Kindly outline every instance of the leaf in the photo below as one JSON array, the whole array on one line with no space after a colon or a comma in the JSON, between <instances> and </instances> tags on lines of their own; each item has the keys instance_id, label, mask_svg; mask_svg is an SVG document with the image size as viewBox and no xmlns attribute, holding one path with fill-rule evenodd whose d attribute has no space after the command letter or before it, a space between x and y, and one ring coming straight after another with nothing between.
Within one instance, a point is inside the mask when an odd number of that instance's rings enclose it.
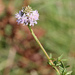
<instances>
[{"instance_id":1,"label":"leaf","mask_svg":"<svg viewBox=\"0 0 75 75\"><path fill-rule=\"evenodd\" d=\"M53 66L55 65L52 65L49 61L48 63L49 65Z\"/></svg>"},{"instance_id":2,"label":"leaf","mask_svg":"<svg viewBox=\"0 0 75 75\"><path fill-rule=\"evenodd\" d=\"M67 65L67 66L64 67L66 68L71 67L69 66L71 65Z\"/></svg>"},{"instance_id":3,"label":"leaf","mask_svg":"<svg viewBox=\"0 0 75 75\"><path fill-rule=\"evenodd\" d=\"M59 66L60 70L61 74L63 70L64 69L60 66Z\"/></svg>"},{"instance_id":4,"label":"leaf","mask_svg":"<svg viewBox=\"0 0 75 75\"><path fill-rule=\"evenodd\" d=\"M51 60L54 60L54 58L51 58Z\"/></svg>"},{"instance_id":5,"label":"leaf","mask_svg":"<svg viewBox=\"0 0 75 75\"><path fill-rule=\"evenodd\" d=\"M63 68L62 74L65 75L67 71L66 68Z\"/></svg>"},{"instance_id":6,"label":"leaf","mask_svg":"<svg viewBox=\"0 0 75 75\"><path fill-rule=\"evenodd\" d=\"M67 61L67 59L63 59L60 61Z\"/></svg>"},{"instance_id":7,"label":"leaf","mask_svg":"<svg viewBox=\"0 0 75 75\"><path fill-rule=\"evenodd\" d=\"M50 59L52 59L52 53L50 53Z\"/></svg>"},{"instance_id":8,"label":"leaf","mask_svg":"<svg viewBox=\"0 0 75 75\"><path fill-rule=\"evenodd\" d=\"M50 65L52 64L48 61L47 63Z\"/></svg>"},{"instance_id":9,"label":"leaf","mask_svg":"<svg viewBox=\"0 0 75 75\"><path fill-rule=\"evenodd\" d=\"M61 64L62 63L58 63L57 65L56 63L56 66L60 66Z\"/></svg>"},{"instance_id":10,"label":"leaf","mask_svg":"<svg viewBox=\"0 0 75 75\"><path fill-rule=\"evenodd\" d=\"M56 61L52 62L56 65L58 62Z\"/></svg>"},{"instance_id":11,"label":"leaf","mask_svg":"<svg viewBox=\"0 0 75 75\"><path fill-rule=\"evenodd\" d=\"M63 63L62 61L60 66L63 68L65 67Z\"/></svg>"},{"instance_id":12,"label":"leaf","mask_svg":"<svg viewBox=\"0 0 75 75\"><path fill-rule=\"evenodd\" d=\"M72 71L70 71L65 74L68 75L72 73Z\"/></svg>"},{"instance_id":13,"label":"leaf","mask_svg":"<svg viewBox=\"0 0 75 75\"><path fill-rule=\"evenodd\" d=\"M58 57L58 61L60 61L63 56L63 53L62 55Z\"/></svg>"}]
</instances>

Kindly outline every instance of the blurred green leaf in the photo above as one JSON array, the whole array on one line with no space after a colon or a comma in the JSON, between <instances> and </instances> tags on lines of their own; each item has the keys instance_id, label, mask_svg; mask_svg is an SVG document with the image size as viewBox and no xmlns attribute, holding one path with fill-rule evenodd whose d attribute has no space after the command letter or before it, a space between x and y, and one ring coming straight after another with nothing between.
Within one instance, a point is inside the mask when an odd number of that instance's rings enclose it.
<instances>
[{"instance_id":1,"label":"blurred green leaf","mask_svg":"<svg viewBox=\"0 0 75 75\"><path fill-rule=\"evenodd\" d=\"M71 67L69 66L71 65L67 65L67 66L64 67L66 68Z\"/></svg>"},{"instance_id":2,"label":"blurred green leaf","mask_svg":"<svg viewBox=\"0 0 75 75\"><path fill-rule=\"evenodd\" d=\"M71 71L70 71L65 74L68 75L69 75L73 72Z\"/></svg>"},{"instance_id":3,"label":"blurred green leaf","mask_svg":"<svg viewBox=\"0 0 75 75\"><path fill-rule=\"evenodd\" d=\"M62 59L63 55L62 54L59 58L58 56L58 61L60 61Z\"/></svg>"},{"instance_id":4,"label":"blurred green leaf","mask_svg":"<svg viewBox=\"0 0 75 75\"><path fill-rule=\"evenodd\" d=\"M52 59L52 53L50 53L50 59Z\"/></svg>"},{"instance_id":5,"label":"blurred green leaf","mask_svg":"<svg viewBox=\"0 0 75 75\"><path fill-rule=\"evenodd\" d=\"M65 68L64 64L62 63L64 62L59 62L62 64L60 66L63 68Z\"/></svg>"}]
</instances>

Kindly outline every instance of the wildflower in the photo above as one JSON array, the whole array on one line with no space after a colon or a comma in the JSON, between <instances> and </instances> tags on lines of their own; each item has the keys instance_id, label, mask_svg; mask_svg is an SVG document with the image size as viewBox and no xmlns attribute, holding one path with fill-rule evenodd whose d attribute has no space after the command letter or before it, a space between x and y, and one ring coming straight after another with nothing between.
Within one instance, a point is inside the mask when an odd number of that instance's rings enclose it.
<instances>
[{"instance_id":1,"label":"wildflower","mask_svg":"<svg viewBox=\"0 0 75 75\"><path fill-rule=\"evenodd\" d=\"M39 20L39 14L37 10L34 11L30 8L32 7L27 6L29 7L23 8L20 12L19 10L19 14L18 12L15 16L17 19L18 25L20 23L26 25L34 26L34 24L37 24L37 20Z\"/></svg>"}]
</instances>

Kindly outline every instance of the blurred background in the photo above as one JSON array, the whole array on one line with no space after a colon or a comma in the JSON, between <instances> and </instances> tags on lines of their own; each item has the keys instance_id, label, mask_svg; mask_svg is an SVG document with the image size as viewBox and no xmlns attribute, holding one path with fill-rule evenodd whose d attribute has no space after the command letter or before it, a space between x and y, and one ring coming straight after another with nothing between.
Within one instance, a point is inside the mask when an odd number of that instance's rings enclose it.
<instances>
[{"instance_id":1,"label":"blurred background","mask_svg":"<svg viewBox=\"0 0 75 75\"><path fill-rule=\"evenodd\" d=\"M38 10L38 11L40 15L40 19L38 22L38 24L33 27L32 27L36 35L39 39L44 47L48 53L48 54L52 53L54 58L56 58L62 54L65 55L62 57L67 59L68 60L64 63L70 65L70 69L69 67L68 70L72 70L73 71L71 75L75 75L75 0L0 0L0 75L56 75L55 71L54 70L51 66L47 64L47 60L48 61L38 45L34 39L29 31L28 27L26 26L20 25L20 24L18 25L15 18L15 14L21 10L23 6L25 6L30 5L34 10Z\"/></svg>"}]
</instances>

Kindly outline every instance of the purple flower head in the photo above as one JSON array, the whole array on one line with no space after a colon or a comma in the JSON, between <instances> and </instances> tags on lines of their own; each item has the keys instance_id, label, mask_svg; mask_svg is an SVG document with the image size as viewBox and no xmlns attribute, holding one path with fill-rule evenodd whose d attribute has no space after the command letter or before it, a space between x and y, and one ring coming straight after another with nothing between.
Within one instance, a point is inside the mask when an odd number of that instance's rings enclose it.
<instances>
[{"instance_id":1,"label":"purple flower head","mask_svg":"<svg viewBox=\"0 0 75 75\"><path fill-rule=\"evenodd\" d=\"M19 14L18 12L15 16L17 19L18 25L20 23L26 25L34 26L34 24L37 24L37 20L39 20L39 14L37 10L34 11L30 8L32 7L27 6L29 7L24 8L26 9L23 8L20 12L19 10Z\"/></svg>"}]
</instances>

